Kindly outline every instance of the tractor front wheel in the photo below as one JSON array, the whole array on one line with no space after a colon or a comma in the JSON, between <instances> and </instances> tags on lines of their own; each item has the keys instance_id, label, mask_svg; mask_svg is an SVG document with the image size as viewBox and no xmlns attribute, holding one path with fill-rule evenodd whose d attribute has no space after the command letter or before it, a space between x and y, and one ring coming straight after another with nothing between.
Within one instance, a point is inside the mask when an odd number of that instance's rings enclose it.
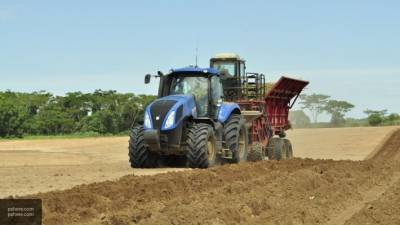
<instances>
[{"instance_id":1,"label":"tractor front wheel","mask_svg":"<svg viewBox=\"0 0 400 225\"><path fill-rule=\"evenodd\" d=\"M157 167L157 164L158 158L156 154L151 152L150 151L144 144L144 130L143 126L137 126L132 129L130 136L129 143L129 161L131 165L132 168L150 168Z\"/></svg>"},{"instance_id":2,"label":"tractor front wheel","mask_svg":"<svg viewBox=\"0 0 400 225\"><path fill-rule=\"evenodd\" d=\"M211 126L207 124L200 123L198 124L194 124L189 128L187 136L187 149L186 156L189 167L194 168L207 168L212 166L215 164L217 155L216 154L216 140L215 135Z\"/></svg>"}]
</instances>

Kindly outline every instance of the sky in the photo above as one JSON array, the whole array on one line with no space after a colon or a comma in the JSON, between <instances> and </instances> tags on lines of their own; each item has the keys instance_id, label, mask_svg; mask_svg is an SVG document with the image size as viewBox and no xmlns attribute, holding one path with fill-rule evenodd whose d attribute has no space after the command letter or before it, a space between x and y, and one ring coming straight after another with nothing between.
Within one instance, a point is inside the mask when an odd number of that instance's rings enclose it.
<instances>
[{"instance_id":1,"label":"sky","mask_svg":"<svg viewBox=\"0 0 400 225\"><path fill-rule=\"evenodd\" d=\"M308 0L298 1L278 1L256 0L245 1L205 0L176 0L126 1L76 0L62 1L40 0L0 0L0 91L9 90L27 92L45 90L60 95L75 91L89 92L100 89L149 94L156 94L158 85L156 81L147 86L143 84L143 75L195 64L196 48L199 66L208 66L209 58L220 52L234 52L246 59L248 72L263 72L271 82L284 75L311 81L305 93L319 93L329 95L334 99L349 101L356 106L347 116L361 118L365 109L386 109L390 112L400 112L400 6L400 1L339 0L333 1Z\"/></svg>"}]
</instances>

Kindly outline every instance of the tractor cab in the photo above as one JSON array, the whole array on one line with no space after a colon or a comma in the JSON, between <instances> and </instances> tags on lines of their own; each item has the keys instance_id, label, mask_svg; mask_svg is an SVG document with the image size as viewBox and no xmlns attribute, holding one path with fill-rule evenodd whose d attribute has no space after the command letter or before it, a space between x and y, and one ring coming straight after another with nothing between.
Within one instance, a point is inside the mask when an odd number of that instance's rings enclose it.
<instances>
[{"instance_id":1,"label":"tractor cab","mask_svg":"<svg viewBox=\"0 0 400 225\"><path fill-rule=\"evenodd\" d=\"M159 74L160 82L158 96L161 99L166 98L178 98L182 96L192 96L196 107L195 114L196 117L205 117L215 119L217 119L218 108L221 104L223 100L223 91L219 73L218 70L212 68L184 67L186 68L172 69L169 74L163 75Z\"/></svg>"},{"instance_id":2,"label":"tractor cab","mask_svg":"<svg viewBox=\"0 0 400 225\"><path fill-rule=\"evenodd\" d=\"M245 60L241 59L239 55L234 53L219 53L221 54L217 54L212 58L210 60L210 67L217 69L218 71L226 76L226 78L239 78L245 75Z\"/></svg>"},{"instance_id":3,"label":"tractor cab","mask_svg":"<svg viewBox=\"0 0 400 225\"><path fill-rule=\"evenodd\" d=\"M210 59L210 67L218 70L221 74L221 80L223 85L224 93L225 97L227 101L247 100L251 100L262 99L265 95L265 77L263 74L255 73L246 73L246 69L245 60L241 58L238 54L232 53L221 53L216 55Z\"/></svg>"},{"instance_id":4,"label":"tractor cab","mask_svg":"<svg viewBox=\"0 0 400 225\"><path fill-rule=\"evenodd\" d=\"M234 53L221 53L216 55L210 59L210 67L218 70L221 74L222 81L225 97L226 95L227 100L233 101L233 100L241 98L241 81L245 75L245 60L241 59L239 55Z\"/></svg>"}]
</instances>

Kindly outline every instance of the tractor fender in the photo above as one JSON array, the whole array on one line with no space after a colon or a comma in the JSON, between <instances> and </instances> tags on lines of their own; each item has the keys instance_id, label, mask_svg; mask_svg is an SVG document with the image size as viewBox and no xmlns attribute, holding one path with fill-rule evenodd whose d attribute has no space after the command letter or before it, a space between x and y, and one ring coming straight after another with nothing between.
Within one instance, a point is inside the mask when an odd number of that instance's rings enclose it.
<instances>
[{"instance_id":1,"label":"tractor fender","mask_svg":"<svg viewBox=\"0 0 400 225\"><path fill-rule=\"evenodd\" d=\"M218 121L222 123L223 123L231 116L229 115L236 114L241 114L240 108L238 104L234 103L229 103L225 102L221 104L218 114Z\"/></svg>"}]
</instances>

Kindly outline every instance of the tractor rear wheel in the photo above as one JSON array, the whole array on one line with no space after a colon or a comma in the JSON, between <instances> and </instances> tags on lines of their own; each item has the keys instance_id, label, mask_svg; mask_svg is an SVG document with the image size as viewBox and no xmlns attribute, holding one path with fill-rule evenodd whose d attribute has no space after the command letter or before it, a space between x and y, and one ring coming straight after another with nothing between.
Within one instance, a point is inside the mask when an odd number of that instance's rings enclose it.
<instances>
[{"instance_id":1,"label":"tractor rear wheel","mask_svg":"<svg viewBox=\"0 0 400 225\"><path fill-rule=\"evenodd\" d=\"M224 132L224 137L227 147L231 150L232 154L232 163L238 163L242 161L246 161L248 154L248 133L244 122L241 118L241 116L237 114L232 114L228 120L225 125Z\"/></svg>"},{"instance_id":2,"label":"tractor rear wheel","mask_svg":"<svg viewBox=\"0 0 400 225\"><path fill-rule=\"evenodd\" d=\"M157 167L158 156L154 153L150 152L150 151L144 144L144 130L143 126L137 126L132 129L130 136L129 143L129 161L131 165L132 168L150 168Z\"/></svg>"},{"instance_id":3,"label":"tractor rear wheel","mask_svg":"<svg viewBox=\"0 0 400 225\"><path fill-rule=\"evenodd\" d=\"M215 135L211 126L207 124L200 123L198 124L194 124L189 128L187 136L187 149L186 156L189 167L194 168L207 168L212 166L215 164L217 155L216 154L216 140Z\"/></svg>"},{"instance_id":4,"label":"tractor rear wheel","mask_svg":"<svg viewBox=\"0 0 400 225\"><path fill-rule=\"evenodd\" d=\"M289 159L293 158L293 148L291 143L290 140L287 139L283 139L284 143L285 141L286 153L286 158Z\"/></svg>"},{"instance_id":5,"label":"tractor rear wheel","mask_svg":"<svg viewBox=\"0 0 400 225\"><path fill-rule=\"evenodd\" d=\"M264 149L263 151L263 147L260 143L256 142L251 146L251 150L248 156L248 160L254 162L264 160L265 156Z\"/></svg>"}]
</instances>

